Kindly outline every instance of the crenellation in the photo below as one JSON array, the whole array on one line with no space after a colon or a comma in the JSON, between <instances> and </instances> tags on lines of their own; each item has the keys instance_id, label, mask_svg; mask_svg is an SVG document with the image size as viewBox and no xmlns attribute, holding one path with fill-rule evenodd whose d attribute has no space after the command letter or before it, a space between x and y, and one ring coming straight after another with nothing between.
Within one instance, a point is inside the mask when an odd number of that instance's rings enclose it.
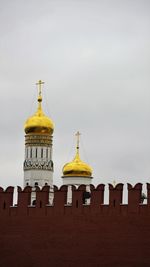
<instances>
[{"instance_id":1,"label":"crenellation","mask_svg":"<svg viewBox=\"0 0 150 267\"><path fill-rule=\"evenodd\" d=\"M7 211L7 213L12 205L13 207L13 199L14 187L10 186L5 189L7 190L5 190L2 188L0 188L0 212L4 212Z\"/></svg>"},{"instance_id":2,"label":"crenellation","mask_svg":"<svg viewBox=\"0 0 150 267\"><path fill-rule=\"evenodd\" d=\"M36 208L38 208L47 207L45 206L49 204L49 196L50 186L44 186L40 191L40 189L37 185L36 190L36 205L35 203Z\"/></svg>"},{"instance_id":3,"label":"crenellation","mask_svg":"<svg viewBox=\"0 0 150 267\"><path fill-rule=\"evenodd\" d=\"M139 204L141 203L142 193L142 184L140 183L138 183L134 186L132 186L132 185L128 183L127 185L128 187L128 211L131 212L138 213L139 211Z\"/></svg>"},{"instance_id":4,"label":"crenellation","mask_svg":"<svg viewBox=\"0 0 150 267\"><path fill-rule=\"evenodd\" d=\"M111 184L109 184L109 205L115 208L120 206L121 203L122 205L123 193L123 187L124 185L120 183L118 184L115 186L114 186Z\"/></svg>"},{"instance_id":5,"label":"crenellation","mask_svg":"<svg viewBox=\"0 0 150 267\"><path fill-rule=\"evenodd\" d=\"M31 197L32 187L28 186L26 186L22 191L22 189L19 185L17 188L18 195L17 210L19 211L17 211L19 215L27 215L28 213L28 206L32 205L31 204Z\"/></svg>"},{"instance_id":6,"label":"crenellation","mask_svg":"<svg viewBox=\"0 0 150 267\"><path fill-rule=\"evenodd\" d=\"M67 203L67 186L64 185L59 188L61 189L59 189L56 187L54 187L54 205L55 213L62 214L64 214L64 207Z\"/></svg>"},{"instance_id":7,"label":"crenellation","mask_svg":"<svg viewBox=\"0 0 150 267\"><path fill-rule=\"evenodd\" d=\"M83 205L87 204L85 202L85 200L84 193L86 189L86 185L81 185L76 189L75 187L71 188L73 189L72 192L72 207L75 213L82 213L83 211Z\"/></svg>"},{"instance_id":8,"label":"crenellation","mask_svg":"<svg viewBox=\"0 0 150 267\"><path fill-rule=\"evenodd\" d=\"M103 184L101 184L96 187L96 188L93 186L90 187L91 191L91 202L90 200L91 213L96 214L97 212L97 214L101 212L102 212L102 206L104 203L104 195L105 185Z\"/></svg>"},{"instance_id":9,"label":"crenellation","mask_svg":"<svg viewBox=\"0 0 150 267\"><path fill-rule=\"evenodd\" d=\"M59 188L56 186L51 187L47 185L41 188L37 186L33 188L27 185L23 190L19 185L17 188L17 194L18 200L17 205L13 206L13 202L14 188L9 186L5 191L3 188L0 188L0 212L11 215L22 216L48 216L60 214L60 215L79 214L86 214L90 216L90 214L100 214L104 216L106 215L117 214L126 215L129 213L145 214L149 212L149 198L150 184L147 184L148 200L148 204L143 204L141 200L142 198L142 185L143 184L139 183L134 186L128 183L128 203L126 204L122 203L123 190L124 184L117 184L115 187L111 184L108 185L109 189L109 203L104 205L105 188L105 184L100 184L95 188L93 184L89 186L90 191L86 191L86 185L80 185L77 189L75 186L71 186L72 194L72 203L67 203L67 199L68 190L69 186L64 185ZM33 192L34 194L34 202L33 199Z\"/></svg>"}]
</instances>

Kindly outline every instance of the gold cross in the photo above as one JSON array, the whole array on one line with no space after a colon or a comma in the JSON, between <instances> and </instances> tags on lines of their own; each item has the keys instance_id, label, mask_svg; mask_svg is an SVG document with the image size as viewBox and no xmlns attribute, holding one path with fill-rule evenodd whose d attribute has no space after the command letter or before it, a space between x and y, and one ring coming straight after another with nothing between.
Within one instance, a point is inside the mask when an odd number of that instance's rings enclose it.
<instances>
[{"instance_id":1,"label":"gold cross","mask_svg":"<svg viewBox=\"0 0 150 267\"><path fill-rule=\"evenodd\" d=\"M42 85L45 83L41 80L39 80L36 84L38 87L39 96L41 96L41 93Z\"/></svg>"},{"instance_id":2,"label":"gold cross","mask_svg":"<svg viewBox=\"0 0 150 267\"><path fill-rule=\"evenodd\" d=\"M79 145L80 137L81 133L79 131L75 134L77 138L77 150L79 150Z\"/></svg>"}]
</instances>

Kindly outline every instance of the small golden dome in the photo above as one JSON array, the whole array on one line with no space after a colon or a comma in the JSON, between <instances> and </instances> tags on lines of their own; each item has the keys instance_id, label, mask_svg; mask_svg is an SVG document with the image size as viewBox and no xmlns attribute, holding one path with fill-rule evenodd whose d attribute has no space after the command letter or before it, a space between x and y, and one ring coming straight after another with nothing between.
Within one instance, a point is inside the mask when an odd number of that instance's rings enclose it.
<instances>
[{"instance_id":1,"label":"small golden dome","mask_svg":"<svg viewBox=\"0 0 150 267\"><path fill-rule=\"evenodd\" d=\"M77 150L76 155L74 159L74 160L69 163L65 164L62 171L63 171L63 176L74 176L87 177L91 177L92 175L92 168L87 164L80 159L79 152L79 140L78 138L77 145ZM78 136L79 139L79 131L76 135Z\"/></svg>"},{"instance_id":2,"label":"small golden dome","mask_svg":"<svg viewBox=\"0 0 150 267\"><path fill-rule=\"evenodd\" d=\"M54 124L52 120L44 114L41 104L42 100L41 91L41 84L43 84L43 82L41 81L38 82L39 88L38 104L38 108L35 114L27 119L25 123L24 128L26 134L31 133L43 133L52 134L54 129Z\"/></svg>"}]
</instances>

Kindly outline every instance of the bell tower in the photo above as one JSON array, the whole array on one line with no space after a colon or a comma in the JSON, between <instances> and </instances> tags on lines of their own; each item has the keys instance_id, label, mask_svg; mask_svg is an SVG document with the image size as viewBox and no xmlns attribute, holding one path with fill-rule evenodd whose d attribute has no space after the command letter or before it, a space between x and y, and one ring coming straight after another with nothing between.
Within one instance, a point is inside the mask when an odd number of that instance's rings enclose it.
<instances>
[{"instance_id":1,"label":"bell tower","mask_svg":"<svg viewBox=\"0 0 150 267\"><path fill-rule=\"evenodd\" d=\"M48 185L53 186L53 171L54 169L52 157L52 142L53 138L54 124L52 120L43 113L42 106L42 86L44 82L40 80L36 84L38 87L38 96L37 100L38 104L37 110L35 114L27 119L24 126L25 134L25 149L24 172L24 186L28 185L33 187L36 185L43 187L44 185Z\"/></svg>"}]
</instances>

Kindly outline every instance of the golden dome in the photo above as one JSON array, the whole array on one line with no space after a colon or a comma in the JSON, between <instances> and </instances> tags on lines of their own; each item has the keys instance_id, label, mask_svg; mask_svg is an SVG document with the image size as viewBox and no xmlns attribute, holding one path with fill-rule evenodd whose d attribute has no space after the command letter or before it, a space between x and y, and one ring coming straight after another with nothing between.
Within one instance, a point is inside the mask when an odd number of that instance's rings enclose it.
<instances>
[{"instance_id":1,"label":"golden dome","mask_svg":"<svg viewBox=\"0 0 150 267\"><path fill-rule=\"evenodd\" d=\"M79 140L78 138L77 145L77 149L75 158L69 163L65 164L62 171L63 171L63 176L74 176L87 177L91 177L92 175L92 168L87 164L80 159L79 152ZM78 136L79 139L79 131L76 135Z\"/></svg>"},{"instance_id":2,"label":"golden dome","mask_svg":"<svg viewBox=\"0 0 150 267\"><path fill-rule=\"evenodd\" d=\"M31 133L43 133L52 134L54 129L54 124L52 120L44 114L41 104L42 100L41 91L41 84L43 84L42 80L37 83L39 86L39 90L38 103L38 107L36 113L32 116L27 119L25 123L24 128L26 134Z\"/></svg>"}]
</instances>

